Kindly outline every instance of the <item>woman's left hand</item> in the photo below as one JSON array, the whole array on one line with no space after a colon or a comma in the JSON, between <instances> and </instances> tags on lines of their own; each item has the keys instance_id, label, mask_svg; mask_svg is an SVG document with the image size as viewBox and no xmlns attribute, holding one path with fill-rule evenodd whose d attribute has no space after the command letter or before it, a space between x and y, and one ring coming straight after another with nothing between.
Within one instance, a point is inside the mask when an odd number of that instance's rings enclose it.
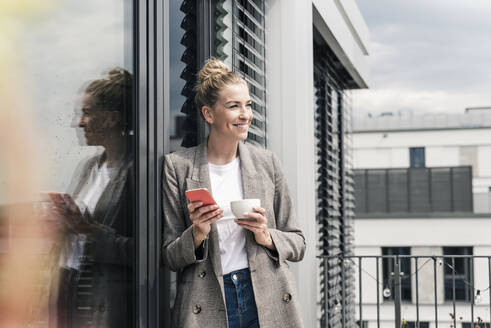
<instances>
[{"instance_id":1,"label":"woman's left hand","mask_svg":"<svg viewBox=\"0 0 491 328\"><path fill-rule=\"evenodd\" d=\"M72 198L68 195L63 195L63 206L55 206L55 212L57 212L58 216L62 218L62 221L68 230L77 233L86 233L90 232L91 226L83 216L79 208Z\"/></svg>"},{"instance_id":2,"label":"woman's left hand","mask_svg":"<svg viewBox=\"0 0 491 328\"><path fill-rule=\"evenodd\" d=\"M271 237L270 233L268 229L265 209L258 207L253 207L254 213L244 213L244 216L248 219L235 219L235 222L240 226L254 233L255 239L258 244L266 247L269 249L274 250L276 249Z\"/></svg>"}]
</instances>

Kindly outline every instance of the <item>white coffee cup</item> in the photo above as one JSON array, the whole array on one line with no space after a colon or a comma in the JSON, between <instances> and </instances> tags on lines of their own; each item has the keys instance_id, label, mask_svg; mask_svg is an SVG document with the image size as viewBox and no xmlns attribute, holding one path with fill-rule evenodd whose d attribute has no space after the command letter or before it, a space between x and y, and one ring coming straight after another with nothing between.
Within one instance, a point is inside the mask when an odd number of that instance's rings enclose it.
<instances>
[{"instance_id":1,"label":"white coffee cup","mask_svg":"<svg viewBox=\"0 0 491 328\"><path fill-rule=\"evenodd\" d=\"M256 207L260 207L261 203L260 199L246 199L242 200L239 200L230 202L231 209L233 214L239 219L243 219L245 218L243 214L247 212L248 213L252 213L254 212L253 208Z\"/></svg>"}]
</instances>

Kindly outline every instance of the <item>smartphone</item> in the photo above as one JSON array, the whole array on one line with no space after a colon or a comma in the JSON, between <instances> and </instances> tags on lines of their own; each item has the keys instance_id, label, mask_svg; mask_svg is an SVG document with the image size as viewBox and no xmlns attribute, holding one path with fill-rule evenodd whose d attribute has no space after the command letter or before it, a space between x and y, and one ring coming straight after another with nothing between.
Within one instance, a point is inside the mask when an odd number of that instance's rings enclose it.
<instances>
[{"instance_id":1,"label":"smartphone","mask_svg":"<svg viewBox=\"0 0 491 328\"><path fill-rule=\"evenodd\" d=\"M187 190L185 193L186 196L191 203L198 202L202 202L203 206L208 205L215 205L216 203L215 201L209 192L206 188L198 188L200 189Z\"/></svg>"}]
</instances>

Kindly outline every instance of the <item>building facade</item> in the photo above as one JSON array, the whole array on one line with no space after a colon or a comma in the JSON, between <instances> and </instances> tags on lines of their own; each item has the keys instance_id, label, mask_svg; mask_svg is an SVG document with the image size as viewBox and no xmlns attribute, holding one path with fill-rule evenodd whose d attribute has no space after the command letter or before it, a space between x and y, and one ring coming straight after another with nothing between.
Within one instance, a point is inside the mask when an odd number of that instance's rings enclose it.
<instances>
[{"instance_id":1,"label":"building facade","mask_svg":"<svg viewBox=\"0 0 491 328\"><path fill-rule=\"evenodd\" d=\"M120 115L129 167L125 174L125 190L130 190L123 203L132 205L126 219L128 228L125 235L111 234L116 246L125 241L126 288L132 291L131 316L128 327L169 327L178 274L169 272L161 263L161 162L164 154L203 142L208 132L193 103L193 89L197 72L206 59L213 57L221 58L250 84L254 116L248 142L274 151L282 162L296 206L296 211L307 242L307 250L304 261L290 265L296 276L305 327L327 327L354 326L354 277L348 267L343 270L335 262L326 272L319 256L352 253L354 192L352 174L350 126L352 89L367 88L368 30L354 0L340 1L253 0L147 1L113 0L100 4L97 0L84 3L66 0L56 6L48 6L19 33L19 53L26 64L23 70L30 86L26 92L34 107L26 106L26 112L39 122L38 141L46 151L42 160L45 170L42 190L70 192L70 181L81 180L76 168L84 163L84 158L94 158L108 150L105 139L88 145L86 128L79 118L91 110L84 97L91 82L97 79L111 80L115 76L112 67L125 76L125 108ZM93 318L92 313L105 313L110 305L107 300L97 304L76 306L87 312L86 318ZM19 203L0 193L0 205L5 209ZM344 290L348 290L346 306L340 311L334 309ZM82 270L83 261L74 261L68 269ZM3 255L12 251L6 242L0 244ZM11 237L7 230L2 230L2 239L7 242ZM73 293L81 297L87 290L76 289ZM37 325L46 325L46 318L39 318ZM4 219L2 224L12 224L10 220Z\"/></svg>"},{"instance_id":2,"label":"building facade","mask_svg":"<svg viewBox=\"0 0 491 328\"><path fill-rule=\"evenodd\" d=\"M487 169L491 116L485 111L460 114L435 114L407 116L385 115L378 117L356 118L353 135L356 191L355 252L359 256L378 255L386 258L364 258L366 272L361 275L362 284L361 288L363 309L362 318L369 327L377 327L377 317L381 326L392 326L395 318L393 281L394 261L389 255L399 255L408 256L400 259L401 281L401 319L410 327L415 327L418 319L420 327L435 327L435 311L438 316L437 325L463 327L471 327L473 323L483 327L489 324L489 256L491 252L491 244L486 236L491 233L489 203L489 174ZM414 256L421 256L416 264ZM455 293L452 287L455 280Z\"/></svg>"}]
</instances>

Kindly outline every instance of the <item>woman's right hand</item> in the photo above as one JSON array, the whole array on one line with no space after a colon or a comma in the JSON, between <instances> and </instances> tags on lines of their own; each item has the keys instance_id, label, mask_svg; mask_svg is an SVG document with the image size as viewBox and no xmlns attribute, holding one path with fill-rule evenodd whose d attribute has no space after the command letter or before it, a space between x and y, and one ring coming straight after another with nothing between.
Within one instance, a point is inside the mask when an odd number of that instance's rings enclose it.
<instances>
[{"instance_id":1,"label":"woman's right hand","mask_svg":"<svg viewBox=\"0 0 491 328\"><path fill-rule=\"evenodd\" d=\"M188 208L190 215L190 220L192 221L193 227L192 226L193 232L194 242L195 248L199 247L201 244L207 237L210 231L211 227L210 225L218 220L223 217L223 210L217 205L211 205L203 206L203 202L196 202L188 204Z\"/></svg>"}]
</instances>

